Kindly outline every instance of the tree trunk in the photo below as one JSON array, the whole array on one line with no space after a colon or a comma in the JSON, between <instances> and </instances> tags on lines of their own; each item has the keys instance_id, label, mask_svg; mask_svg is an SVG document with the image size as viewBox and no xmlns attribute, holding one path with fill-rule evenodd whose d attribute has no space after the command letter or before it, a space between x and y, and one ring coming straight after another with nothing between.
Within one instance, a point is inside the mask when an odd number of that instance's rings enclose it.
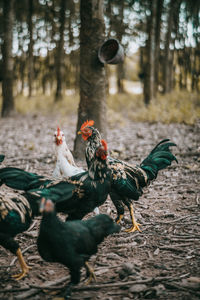
<instances>
[{"instance_id":1,"label":"tree trunk","mask_svg":"<svg viewBox=\"0 0 200 300\"><path fill-rule=\"evenodd\" d=\"M77 130L79 130L83 122L92 118L95 122L95 125L105 137L106 133L106 103L105 80L105 69L102 63L98 59L98 50L104 39L104 30L103 7L103 0L81 0L80 5L81 28L80 31L80 100L78 114ZM76 136L74 148L75 156L80 158L84 157L85 151L85 145L82 141L80 136Z\"/></svg>"},{"instance_id":2,"label":"tree trunk","mask_svg":"<svg viewBox=\"0 0 200 300\"><path fill-rule=\"evenodd\" d=\"M122 62L118 64L117 67L117 81L118 93L124 93L124 87L123 83L124 75L124 63Z\"/></svg>"},{"instance_id":3,"label":"tree trunk","mask_svg":"<svg viewBox=\"0 0 200 300\"><path fill-rule=\"evenodd\" d=\"M14 17L14 9L13 11L14 0L4 0L3 5L3 38L4 42L2 46L3 63L3 67L4 73L3 71L2 93L3 98L2 109L2 117L6 117L11 115L13 113L14 109L13 87L13 68L12 47L13 34L12 30Z\"/></svg>"},{"instance_id":4,"label":"tree trunk","mask_svg":"<svg viewBox=\"0 0 200 300\"><path fill-rule=\"evenodd\" d=\"M119 12L118 19L119 17L120 26L117 26L117 37L120 43L122 42L122 38L124 33L124 28L123 24L124 16L124 1L121 1L119 5ZM124 63L122 62L117 65L117 81L118 93L124 93L124 90L123 81L125 73L124 68Z\"/></svg>"},{"instance_id":5,"label":"tree trunk","mask_svg":"<svg viewBox=\"0 0 200 300\"><path fill-rule=\"evenodd\" d=\"M178 13L180 5L180 1L177 1L171 0L169 4L168 19L168 25L165 42L164 57L163 81L164 83L163 90L164 94L170 92L170 83L172 74L169 72L173 69L170 66L170 64L173 64L173 55L171 50L170 49L170 44L172 39L171 36L173 25L176 27L177 27L174 21L174 16L176 17ZM175 27L175 31L177 30Z\"/></svg>"},{"instance_id":6,"label":"tree trunk","mask_svg":"<svg viewBox=\"0 0 200 300\"><path fill-rule=\"evenodd\" d=\"M62 93L63 77L63 73L64 55L64 34L66 18L65 14L66 8L66 0L61 0L60 13L60 36L57 47L56 67L56 78L57 84L55 96L55 101L63 100L62 99Z\"/></svg>"},{"instance_id":7,"label":"tree trunk","mask_svg":"<svg viewBox=\"0 0 200 300\"><path fill-rule=\"evenodd\" d=\"M144 77L144 101L147 106L154 97L155 70L155 60L154 62L155 54L155 35L156 15L156 0L152 0L150 3L151 16L149 17L148 26L148 39L146 47L146 55L147 59L146 64L146 69Z\"/></svg>"},{"instance_id":8,"label":"tree trunk","mask_svg":"<svg viewBox=\"0 0 200 300\"><path fill-rule=\"evenodd\" d=\"M20 62L20 67L19 67L21 79L21 85L20 94L23 94L24 90L25 76L25 62L23 57L24 55L24 54L23 52Z\"/></svg>"},{"instance_id":9,"label":"tree trunk","mask_svg":"<svg viewBox=\"0 0 200 300\"><path fill-rule=\"evenodd\" d=\"M33 0L29 0L28 5L29 3L28 16L28 24L29 38L28 55L28 81L29 93L29 97L33 96L32 95L32 91L34 75L33 74L34 70L33 53L33 23L32 19L33 13Z\"/></svg>"},{"instance_id":10,"label":"tree trunk","mask_svg":"<svg viewBox=\"0 0 200 300\"><path fill-rule=\"evenodd\" d=\"M155 98L158 90L159 80L159 67L160 49L160 43L161 25L161 19L163 8L163 4L164 0L158 0L157 3L157 9L156 20L155 37L155 70L154 78L155 76L154 90L154 94Z\"/></svg>"},{"instance_id":11,"label":"tree trunk","mask_svg":"<svg viewBox=\"0 0 200 300\"><path fill-rule=\"evenodd\" d=\"M197 61L197 54L196 56L197 51L195 48L193 51L193 57L192 70L192 74L191 87L191 91L194 92L195 90L197 79L197 68L198 70L197 66L198 68Z\"/></svg>"}]
</instances>

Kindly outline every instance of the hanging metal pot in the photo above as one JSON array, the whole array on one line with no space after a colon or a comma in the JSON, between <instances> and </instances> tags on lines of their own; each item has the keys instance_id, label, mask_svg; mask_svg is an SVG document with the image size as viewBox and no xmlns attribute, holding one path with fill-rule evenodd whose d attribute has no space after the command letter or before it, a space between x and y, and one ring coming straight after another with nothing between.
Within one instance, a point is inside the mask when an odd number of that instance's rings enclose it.
<instances>
[{"instance_id":1,"label":"hanging metal pot","mask_svg":"<svg viewBox=\"0 0 200 300\"><path fill-rule=\"evenodd\" d=\"M111 38L107 40L101 45L101 46L98 51L98 57L101 63L112 64L117 64L124 61L124 52L123 48L117 39Z\"/></svg>"}]
</instances>

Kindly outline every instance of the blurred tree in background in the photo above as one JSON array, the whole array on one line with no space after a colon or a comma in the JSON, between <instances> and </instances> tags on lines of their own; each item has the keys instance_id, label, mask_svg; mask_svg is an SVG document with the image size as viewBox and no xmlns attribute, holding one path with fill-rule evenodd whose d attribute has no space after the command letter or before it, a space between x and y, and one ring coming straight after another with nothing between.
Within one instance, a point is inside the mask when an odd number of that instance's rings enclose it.
<instances>
[{"instance_id":1,"label":"blurred tree in background","mask_svg":"<svg viewBox=\"0 0 200 300\"><path fill-rule=\"evenodd\" d=\"M2 111L2 116L5 117L12 113L14 109L13 88L13 61L12 52L13 32L14 10L13 3L14 5L14 0L8 1L4 0L3 3L3 11L4 11L2 23L3 23L3 28L2 35L3 39L2 44L2 55L3 59L1 64L2 66L2 93L4 101L3 100Z\"/></svg>"},{"instance_id":2,"label":"blurred tree in background","mask_svg":"<svg viewBox=\"0 0 200 300\"><path fill-rule=\"evenodd\" d=\"M14 102L13 95L23 94L30 98L39 93L55 95L55 101L61 100L65 94L80 92L81 101L83 101L84 85L83 80L88 86L86 93L93 103L95 97L91 96L91 90L95 88L95 83L101 76L107 86L114 75L117 91L122 94L126 92L124 84L127 80L141 82L143 87L144 103L148 106L159 93L166 94L178 89L199 92L200 70L200 1L192 0L103 0L102 4L104 20L100 32L96 31L96 23L92 21L81 28L81 19L92 20L90 13L84 7L79 0L22 0L18 1L14 0L5 1L0 0L0 81L2 85L2 103L1 116L10 116L14 109ZM126 56L125 62L117 65L113 75L113 68L106 66L106 78L104 78L104 67L96 68L97 76L84 76L86 68L91 75L91 62L92 56L97 54L97 49L102 41L105 34L105 39L109 37L117 38L124 47ZM88 109L86 113L82 114L83 109L80 102L78 127L83 119L92 117L94 110ZM96 5L101 1L84 0L85 5ZM137 67L131 70L131 62L137 58ZM101 127L99 117L95 115L97 125ZM88 49L88 57L84 53L84 49ZM96 101L101 102L98 95ZM103 114L100 108L99 113ZM104 87L99 87L103 91Z\"/></svg>"}]
</instances>

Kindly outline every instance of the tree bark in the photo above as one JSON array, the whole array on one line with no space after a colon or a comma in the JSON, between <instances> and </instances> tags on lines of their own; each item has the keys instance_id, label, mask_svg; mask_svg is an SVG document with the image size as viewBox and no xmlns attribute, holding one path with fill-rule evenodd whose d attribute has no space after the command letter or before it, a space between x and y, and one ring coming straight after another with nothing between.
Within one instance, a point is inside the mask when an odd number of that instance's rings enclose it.
<instances>
[{"instance_id":1,"label":"tree bark","mask_svg":"<svg viewBox=\"0 0 200 300\"><path fill-rule=\"evenodd\" d=\"M3 67L4 73L3 71L2 93L3 98L2 109L2 114L1 112L2 117L6 117L12 115L14 108L13 87L13 67L12 48L13 34L12 30L14 18L14 12L13 8L14 4L14 0L4 0L3 5L3 38L4 42L2 46L3 63Z\"/></svg>"},{"instance_id":2,"label":"tree bark","mask_svg":"<svg viewBox=\"0 0 200 300\"><path fill-rule=\"evenodd\" d=\"M95 125L105 137L106 133L106 106L105 71L103 64L98 59L98 50L104 39L104 30L103 7L103 0L81 0L80 5L81 28L80 31L80 100L78 114L77 130L79 130L83 122L92 118L95 122ZM80 158L84 157L85 151L85 146L82 141L80 136L76 136L74 148L75 154L76 157Z\"/></svg>"},{"instance_id":3,"label":"tree bark","mask_svg":"<svg viewBox=\"0 0 200 300\"><path fill-rule=\"evenodd\" d=\"M154 62L155 56L155 35L156 15L156 0L152 0L150 3L151 16L149 17L148 28L148 39L146 47L146 55L147 59L146 64L146 69L144 77L144 101L147 106L154 97L154 93L155 75L155 60Z\"/></svg>"},{"instance_id":4,"label":"tree bark","mask_svg":"<svg viewBox=\"0 0 200 300\"><path fill-rule=\"evenodd\" d=\"M124 87L123 83L124 75L124 63L122 62L118 64L117 67L117 81L118 93L124 93Z\"/></svg>"},{"instance_id":5,"label":"tree bark","mask_svg":"<svg viewBox=\"0 0 200 300\"><path fill-rule=\"evenodd\" d=\"M28 5L29 5L28 10L28 22L29 38L28 55L28 81L29 93L29 97L33 96L32 95L32 91L34 76L34 70L33 53L33 23L32 19L33 13L33 0L29 0Z\"/></svg>"},{"instance_id":6,"label":"tree bark","mask_svg":"<svg viewBox=\"0 0 200 300\"><path fill-rule=\"evenodd\" d=\"M155 98L158 90L159 80L159 67L160 49L160 43L161 25L161 19L163 8L163 4L164 0L158 0L157 3L157 9L156 20L155 37L155 65L154 72L155 70L154 78L155 76L154 91Z\"/></svg>"},{"instance_id":7,"label":"tree bark","mask_svg":"<svg viewBox=\"0 0 200 300\"><path fill-rule=\"evenodd\" d=\"M171 35L173 27L173 24L176 28L175 19L177 16L179 9L181 1L177 1L171 0L169 4L168 19L168 27L166 35L165 43L164 56L163 83L164 83L163 90L164 94L170 92L170 88L171 86L170 84L172 75L170 71L172 70L171 64L173 64L173 54L171 50L170 49L170 44L172 40ZM174 28L176 32L176 30L178 29Z\"/></svg>"},{"instance_id":8,"label":"tree bark","mask_svg":"<svg viewBox=\"0 0 200 300\"><path fill-rule=\"evenodd\" d=\"M118 15L120 26L118 23L117 30L117 37L120 43L122 42L122 38L124 33L124 28L123 24L124 16L124 1L120 1L119 4L119 15ZM122 62L117 65L117 81L118 93L124 93L124 90L123 81L125 73L124 68L124 63Z\"/></svg>"},{"instance_id":9,"label":"tree bark","mask_svg":"<svg viewBox=\"0 0 200 300\"><path fill-rule=\"evenodd\" d=\"M57 84L55 96L55 101L58 102L56 101L62 100L62 96L63 74L64 53L64 34L66 18L65 14L66 8L66 0L61 0L60 13L60 36L57 47L56 66L56 78Z\"/></svg>"}]
</instances>

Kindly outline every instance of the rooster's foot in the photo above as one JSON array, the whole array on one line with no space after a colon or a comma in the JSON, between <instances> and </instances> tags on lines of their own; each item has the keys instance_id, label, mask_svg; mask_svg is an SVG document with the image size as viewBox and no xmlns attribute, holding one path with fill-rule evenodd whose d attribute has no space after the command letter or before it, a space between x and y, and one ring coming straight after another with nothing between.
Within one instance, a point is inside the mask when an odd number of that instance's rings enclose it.
<instances>
[{"instance_id":1,"label":"rooster's foot","mask_svg":"<svg viewBox=\"0 0 200 300\"><path fill-rule=\"evenodd\" d=\"M93 269L89 266L88 262L85 262L86 269L88 274L89 274L89 278L85 284L86 285L87 285L93 280L96 282L97 281L96 276Z\"/></svg>"},{"instance_id":2,"label":"rooster's foot","mask_svg":"<svg viewBox=\"0 0 200 300\"><path fill-rule=\"evenodd\" d=\"M125 231L130 233L133 232L137 231L141 232L141 228L140 230L139 226L142 225L136 222L135 223L135 224L131 226L133 227L129 227L131 228L125 230Z\"/></svg>"},{"instance_id":3,"label":"rooster's foot","mask_svg":"<svg viewBox=\"0 0 200 300\"><path fill-rule=\"evenodd\" d=\"M17 280L20 280L21 279L28 273L31 268L31 267L27 265L24 259L21 251L20 248L19 248L16 253L18 260L22 270L22 272L18 274L13 275L11 276Z\"/></svg>"},{"instance_id":4,"label":"rooster's foot","mask_svg":"<svg viewBox=\"0 0 200 300\"><path fill-rule=\"evenodd\" d=\"M12 277L16 279L16 280L20 280L21 279L28 273L31 268L32 267L27 266L23 268L21 273L12 275Z\"/></svg>"}]
</instances>

